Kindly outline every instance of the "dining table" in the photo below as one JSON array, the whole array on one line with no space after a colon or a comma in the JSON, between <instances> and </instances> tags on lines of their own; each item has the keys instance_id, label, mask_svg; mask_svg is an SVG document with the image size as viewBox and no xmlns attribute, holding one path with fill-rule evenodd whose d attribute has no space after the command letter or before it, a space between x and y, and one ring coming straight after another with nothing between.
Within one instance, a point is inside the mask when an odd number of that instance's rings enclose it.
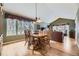
<instances>
[{"instance_id":1,"label":"dining table","mask_svg":"<svg viewBox=\"0 0 79 59\"><path fill-rule=\"evenodd\" d=\"M34 51L38 51L43 55L45 55L47 53L45 41L45 37L47 37L47 34L32 34L31 36L33 39L32 43L33 45L32 53L34 54Z\"/></svg>"}]
</instances>

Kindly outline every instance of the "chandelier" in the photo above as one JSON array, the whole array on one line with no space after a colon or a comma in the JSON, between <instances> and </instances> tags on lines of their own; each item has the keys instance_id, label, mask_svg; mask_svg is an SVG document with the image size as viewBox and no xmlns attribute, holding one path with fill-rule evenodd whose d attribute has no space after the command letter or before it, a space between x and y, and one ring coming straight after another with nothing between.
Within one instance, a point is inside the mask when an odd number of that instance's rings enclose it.
<instances>
[{"instance_id":1,"label":"chandelier","mask_svg":"<svg viewBox=\"0 0 79 59\"><path fill-rule=\"evenodd\" d=\"M37 20L33 23L38 23L42 22L40 18L38 18L37 11L37 3L35 3L35 9L36 15L35 20Z\"/></svg>"}]
</instances>

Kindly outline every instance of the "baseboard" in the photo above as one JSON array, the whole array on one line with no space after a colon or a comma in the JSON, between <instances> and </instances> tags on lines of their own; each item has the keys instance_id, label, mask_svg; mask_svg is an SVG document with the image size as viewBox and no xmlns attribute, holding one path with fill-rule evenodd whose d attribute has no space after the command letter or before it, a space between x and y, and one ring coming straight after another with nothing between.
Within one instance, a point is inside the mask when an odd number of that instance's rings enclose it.
<instances>
[{"instance_id":1,"label":"baseboard","mask_svg":"<svg viewBox=\"0 0 79 59\"><path fill-rule=\"evenodd\" d=\"M19 39L21 40L16 40L8 42L3 43L3 45L6 45L18 42L23 41L25 40L23 39Z\"/></svg>"}]
</instances>

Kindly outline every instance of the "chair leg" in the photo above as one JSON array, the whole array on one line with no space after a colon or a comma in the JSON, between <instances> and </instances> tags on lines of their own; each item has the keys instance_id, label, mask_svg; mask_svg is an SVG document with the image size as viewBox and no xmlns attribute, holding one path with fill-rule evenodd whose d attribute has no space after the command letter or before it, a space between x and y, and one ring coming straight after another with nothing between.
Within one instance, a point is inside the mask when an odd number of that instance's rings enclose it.
<instances>
[{"instance_id":1,"label":"chair leg","mask_svg":"<svg viewBox=\"0 0 79 59\"><path fill-rule=\"evenodd\" d=\"M24 46L25 46L27 42L26 40Z\"/></svg>"},{"instance_id":2,"label":"chair leg","mask_svg":"<svg viewBox=\"0 0 79 59\"><path fill-rule=\"evenodd\" d=\"M25 42L24 47L28 41L27 40L29 39L25 39Z\"/></svg>"},{"instance_id":3,"label":"chair leg","mask_svg":"<svg viewBox=\"0 0 79 59\"><path fill-rule=\"evenodd\" d=\"M50 44L49 42L49 47L52 48Z\"/></svg>"},{"instance_id":4,"label":"chair leg","mask_svg":"<svg viewBox=\"0 0 79 59\"><path fill-rule=\"evenodd\" d=\"M33 45L32 54L34 54L34 47Z\"/></svg>"}]
</instances>

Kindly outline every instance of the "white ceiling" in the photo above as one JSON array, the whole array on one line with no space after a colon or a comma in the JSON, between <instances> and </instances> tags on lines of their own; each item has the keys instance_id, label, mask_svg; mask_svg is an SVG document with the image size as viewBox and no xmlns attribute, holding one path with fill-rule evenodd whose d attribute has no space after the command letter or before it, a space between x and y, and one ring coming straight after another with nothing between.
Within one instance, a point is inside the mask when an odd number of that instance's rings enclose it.
<instances>
[{"instance_id":1,"label":"white ceiling","mask_svg":"<svg viewBox=\"0 0 79 59\"><path fill-rule=\"evenodd\" d=\"M48 23L53 21L54 20L59 17L68 18L75 19L76 15L77 7L78 9L77 4L71 3L39 3L41 4L37 4L37 13L38 17L40 17L43 21ZM35 4L33 3L4 3L4 9L7 11L19 14L21 14L21 15L30 17L35 18L36 14L35 13L36 9L35 8Z\"/></svg>"}]
</instances>

